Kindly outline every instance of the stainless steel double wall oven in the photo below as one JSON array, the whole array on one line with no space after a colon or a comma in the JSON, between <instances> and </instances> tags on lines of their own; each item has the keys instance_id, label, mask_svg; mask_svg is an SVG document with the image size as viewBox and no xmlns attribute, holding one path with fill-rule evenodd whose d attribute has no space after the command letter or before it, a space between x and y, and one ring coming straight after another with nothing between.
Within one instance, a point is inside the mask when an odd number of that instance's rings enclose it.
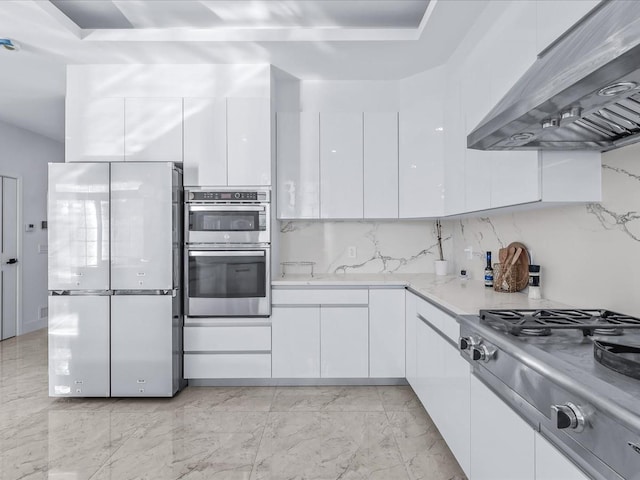
<instances>
[{"instance_id":1,"label":"stainless steel double wall oven","mask_svg":"<svg viewBox=\"0 0 640 480\"><path fill-rule=\"evenodd\" d=\"M186 243L185 262L186 295L185 308L188 317L269 316L271 312L270 291L270 248L271 242L270 219L270 190L257 188L249 190L241 189L214 189L199 188L185 190Z\"/></svg>"}]
</instances>

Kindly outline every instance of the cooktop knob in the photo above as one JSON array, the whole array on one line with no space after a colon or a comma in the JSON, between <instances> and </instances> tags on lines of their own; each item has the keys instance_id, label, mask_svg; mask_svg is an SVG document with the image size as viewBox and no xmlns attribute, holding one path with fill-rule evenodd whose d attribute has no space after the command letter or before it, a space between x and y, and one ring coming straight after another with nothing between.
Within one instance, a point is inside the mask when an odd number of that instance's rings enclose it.
<instances>
[{"instance_id":1,"label":"cooktop knob","mask_svg":"<svg viewBox=\"0 0 640 480\"><path fill-rule=\"evenodd\" d=\"M460 350L468 350L471 345L469 337L460 337L459 340L459 346Z\"/></svg>"},{"instance_id":2,"label":"cooktop knob","mask_svg":"<svg viewBox=\"0 0 640 480\"><path fill-rule=\"evenodd\" d=\"M485 345L477 345L471 347L471 356L474 361L478 361L483 360L481 361L487 362L495 356L496 350Z\"/></svg>"},{"instance_id":3,"label":"cooktop knob","mask_svg":"<svg viewBox=\"0 0 640 480\"><path fill-rule=\"evenodd\" d=\"M569 402L563 405L551 405L552 420L558 429L565 429L569 428L577 432L583 431L586 424L586 418L581 408Z\"/></svg>"}]
</instances>

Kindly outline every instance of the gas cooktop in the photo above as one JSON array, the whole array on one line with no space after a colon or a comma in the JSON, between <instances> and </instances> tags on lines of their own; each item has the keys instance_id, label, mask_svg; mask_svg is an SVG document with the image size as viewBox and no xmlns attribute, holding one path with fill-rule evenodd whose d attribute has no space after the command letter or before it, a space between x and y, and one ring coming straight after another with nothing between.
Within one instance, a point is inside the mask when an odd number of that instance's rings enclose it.
<instances>
[{"instance_id":1,"label":"gas cooktop","mask_svg":"<svg viewBox=\"0 0 640 480\"><path fill-rule=\"evenodd\" d=\"M640 318L601 309L518 309L480 310L480 320L496 328L518 336L550 336L553 330L581 330L584 336L601 335L622 335L625 329L640 329Z\"/></svg>"}]
</instances>

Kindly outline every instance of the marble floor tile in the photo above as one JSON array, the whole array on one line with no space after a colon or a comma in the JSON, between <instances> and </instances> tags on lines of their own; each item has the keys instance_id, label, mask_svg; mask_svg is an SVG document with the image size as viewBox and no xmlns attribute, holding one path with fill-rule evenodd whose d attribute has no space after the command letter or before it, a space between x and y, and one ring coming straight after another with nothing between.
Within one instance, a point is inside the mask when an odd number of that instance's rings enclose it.
<instances>
[{"instance_id":1,"label":"marble floor tile","mask_svg":"<svg viewBox=\"0 0 640 480\"><path fill-rule=\"evenodd\" d=\"M384 410L379 394L374 386L357 386L353 387L333 386L331 387L278 387L276 392L271 411L278 412L301 411L356 411L361 412L376 411L380 412Z\"/></svg>"},{"instance_id":2,"label":"marble floor tile","mask_svg":"<svg viewBox=\"0 0 640 480\"><path fill-rule=\"evenodd\" d=\"M439 433L409 387L324 386L320 387L189 387L172 399L118 398L48 398L46 330L0 342L0 480L338 480L456 480L465 478Z\"/></svg>"}]
</instances>

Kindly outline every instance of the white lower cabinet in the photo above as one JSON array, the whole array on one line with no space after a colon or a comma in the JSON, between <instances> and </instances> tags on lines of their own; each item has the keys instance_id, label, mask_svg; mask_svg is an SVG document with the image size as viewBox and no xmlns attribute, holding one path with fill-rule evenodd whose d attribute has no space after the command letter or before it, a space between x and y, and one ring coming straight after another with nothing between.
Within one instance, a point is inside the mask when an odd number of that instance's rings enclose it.
<instances>
[{"instance_id":1,"label":"white lower cabinet","mask_svg":"<svg viewBox=\"0 0 640 480\"><path fill-rule=\"evenodd\" d=\"M463 470L468 476L470 472L470 383L470 366L460 355L455 345L446 340L433 326L419 316L414 316L416 336L416 377L414 390L439 430ZM451 322L455 322L455 318L449 317Z\"/></svg>"},{"instance_id":2,"label":"white lower cabinet","mask_svg":"<svg viewBox=\"0 0 640 480\"><path fill-rule=\"evenodd\" d=\"M493 392L472 374L471 379L471 402L470 406L471 442L470 471L472 480L535 480L535 470L534 430Z\"/></svg>"},{"instance_id":3,"label":"white lower cabinet","mask_svg":"<svg viewBox=\"0 0 640 480\"><path fill-rule=\"evenodd\" d=\"M535 480L587 480L590 478L579 469L539 433L535 432Z\"/></svg>"},{"instance_id":4,"label":"white lower cabinet","mask_svg":"<svg viewBox=\"0 0 640 480\"><path fill-rule=\"evenodd\" d=\"M321 377L328 378L357 378L368 377L369 356L368 345L369 328L368 321L368 307L321 307L321 334L320 354L321 364Z\"/></svg>"},{"instance_id":5,"label":"white lower cabinet","mask_svg":"<svg viewBox=\"0 0 640 480\"><path fill-rule=\"evenodd\" d=\"M402 378L406 377L405 368L405 288L401 289L369 289L369 376L373 378Z\"/></svg>"},{"instance_id":6,"label":"white lower cabinet","mask_svg":"<svg viewBox=\"0 0 640 480\"><path fill-rule=\"evenodd\" d=\"M406 378L408 382L415 390L415 386L417 371L416 357L417 353L416 326L416 307L417 297L414 293L406 292L405 313L405 351L406 373Z\"/></svg>"},{"instance_id":7,"label":"white lower cabinet","mask_svg":"<svg viewBox=\"0 0 640 480\"><path fill-rule=\"evenodd\" d=\"M316 306L306 307L273 307L271 319L272 323L272 372L274 378L320 378L320 308Z\"/></svg>"},{"instance_id":8,"label":"white lower cabinet","mask_svg":"<svg viewBox=\"0 0 640 480\"><path fill-rule=\"evenodd\" d=\"M184 354L184 372L185 378L192 379L228 379L251 378L271 378L271 354L256 354L250 353L244 354L204 353L202 354Z\"/></svg>"}]
</instances>

